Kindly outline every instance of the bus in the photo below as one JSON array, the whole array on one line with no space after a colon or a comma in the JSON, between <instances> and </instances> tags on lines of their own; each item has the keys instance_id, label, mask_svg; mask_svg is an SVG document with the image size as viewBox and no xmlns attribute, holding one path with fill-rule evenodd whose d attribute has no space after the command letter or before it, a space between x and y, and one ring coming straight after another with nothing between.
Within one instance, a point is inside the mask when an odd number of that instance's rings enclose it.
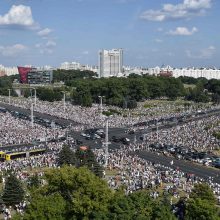
<instances>
[{"instance_id":1,"label":"bus","mask_svg":"<svg viewBox=\"0 0 220 220\"><path fill-rule=\"evenodd\" d=\"M48 150L45 148L40 148L38 149L33 149L28 151L12 152L2 152L1 150L0 155L0 160L3 161L8 161L20 158L27 158L31 156L39 155L44 153Z\"/></svg>"},{"instance_id":2,"label":"bus","mask_svg":"<svg viewBox=\"0 0 220 220\"><path fill-rule=\"evenodd\" d=\"M4 161L5 159L5 152L1 151L0 152L0 161Z\"/></svg>"}]
</instances>

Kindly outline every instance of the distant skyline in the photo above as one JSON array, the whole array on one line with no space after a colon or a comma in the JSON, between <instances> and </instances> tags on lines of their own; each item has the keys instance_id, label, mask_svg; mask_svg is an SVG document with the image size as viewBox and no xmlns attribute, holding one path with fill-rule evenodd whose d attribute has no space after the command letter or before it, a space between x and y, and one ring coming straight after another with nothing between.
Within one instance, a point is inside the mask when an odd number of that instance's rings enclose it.
<instances>
[{"instance_id":1,"label":"distant skyline","mask_svg":"<svg viewBox=\"0 0 220 220\"><path fill-rule=\"evenodd\" d=\"M64 61L77 61L84 64L98 65L98 51L102 49L124 48L124 65L151 67L165 65L170 65L174 67L185 67L189 66L202 67L220 67L220 33L219 22L220 0L67 0L63 1L59 0L1 0L0 9L0 63L5 66L28 65L28 64L38 66L49 65L57 67Z\"/></svg>"}]
</instances>

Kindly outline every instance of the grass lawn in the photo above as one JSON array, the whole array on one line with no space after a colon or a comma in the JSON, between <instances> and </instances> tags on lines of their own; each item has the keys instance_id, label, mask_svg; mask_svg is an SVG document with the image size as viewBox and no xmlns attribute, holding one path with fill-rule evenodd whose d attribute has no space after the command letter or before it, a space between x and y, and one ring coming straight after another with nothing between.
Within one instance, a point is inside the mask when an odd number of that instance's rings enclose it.
<instances>
[{"instance_id":1,"label":"grass lawn","mask_svg":"<svg viewBox=\"0 0 220 220\"><path fill-rule=\"evenodd\" d=\"M106 174L106 176L114 176L118 174L118 171L116 170L105 170Z\"/></svg>"},{"instance_id":2,"label":"grass lawn","mask_svg":"<svg viewBox=\"0 0 220 220\"><path fill-rule=\"evenodd\" d=\"M196 85L192 84L184 84L184 88L192 88L192 89L196 87Z\"/></svg>"}]
</instances>

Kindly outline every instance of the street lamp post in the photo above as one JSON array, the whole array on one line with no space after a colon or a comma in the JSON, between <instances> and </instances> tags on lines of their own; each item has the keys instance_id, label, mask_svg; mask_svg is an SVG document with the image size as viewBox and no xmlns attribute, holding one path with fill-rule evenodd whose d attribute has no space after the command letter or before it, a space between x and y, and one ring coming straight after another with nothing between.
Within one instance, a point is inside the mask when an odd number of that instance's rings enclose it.
<instances>
[{"instance_id":1,"label":"street lamp post","mask_svg":"<svg viewBox=\"0 0 220 220\"><path fill-rule=\"evenodd\" d=\"M109 117L107 117L106 120L106 126L105 139L105 143L103 143L105 152L105 167L109 166L108 165L108 154L109 156L108 147L109 143L110 144L109 140L108 127L109 123L108 125L109 121Z\"/></svg>"},{"instance_id":2,"label":"street lamp post","mask_svg":"<svg viewBox=\"0 0 220 220\"><path fill-rule=\"evenodd\" d=\"M31 125L33 129L34 123L33 113L34 109L34 104L32 102L31 107Z\"/></svg>"},{"instance_id":3,"label":"street lamp post","mask_svg":"<svg viewBox=\"0 0 220 220\"><path fill-rule=\"evenodd\" d=\"M63 104L64 112L65 114L66 106L66 95L64 91L62 91L63 93Z\"/></svg>"},{"instance_id":4,"label":"street lamp post","mask_svg":"<svg viewBox=\"0 0 220 220\"><path fill-rule=\"evenodd\" d=\"M100 100L100 111L102 117L102 113L103 103L103 98L106 96L98 96Z\"/></svg>"},{"instance_id":5,"label":"street lamp post","mask_svg":"<svg viewBox=\"0 0 220 220\"><path fill-rule=\"evenodd\" d=\"M11 89L8 89L9 93L9 106L11 103Z\"/></svg>"},{"instance_id":6,"label":"street lamp post","mask_svg":"<svg viewBox=\"0 0 220 220\"><path fill-rule=\"evenodd\" d=\"M106 141L105 145L105 149L106 153L105 151L106 155L105 162L106 168L108 165L108 143L109 145L108 140L109 140L108 133L108 119L107 117L106 124L106 130L105 143Z\"/></svg>"},{"instance_id":7,"label":"street lamp post","mask_svg":"<svg viewBox=\"0 0 220 220\"><path fill-rule=\"evenodd\" d=\"M34 88L34 104L36 108L36 88Z\"/></svg>"},{"instance_id":8,"label":"street lamp post","mask_svg":"<svg viewBox=\"0 0 220 220\"><path fill-rule=\"evenodd\" d=\"M158 120L156 120L156 126L157 138L157 142L158 140Z\"/></svg>"}]
</instances>

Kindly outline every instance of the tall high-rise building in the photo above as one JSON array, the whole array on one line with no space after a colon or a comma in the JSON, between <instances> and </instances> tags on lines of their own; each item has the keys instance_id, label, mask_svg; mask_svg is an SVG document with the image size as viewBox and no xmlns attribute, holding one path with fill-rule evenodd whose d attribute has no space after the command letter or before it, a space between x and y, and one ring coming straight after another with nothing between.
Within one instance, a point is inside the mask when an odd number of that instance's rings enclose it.
<instances>
[{"instance_id":1,"label":"tall high-rise building","mask_svg":"<svg viewBox=\"0 0 220 220\"><path fill-rule=\"evenodd\" d=\"M121 49L114 49L110 50L103 50L99 51L99 77L106 77L117 76L121 73L123 72L123 50Z\"/></svg>"}]
</instances>

